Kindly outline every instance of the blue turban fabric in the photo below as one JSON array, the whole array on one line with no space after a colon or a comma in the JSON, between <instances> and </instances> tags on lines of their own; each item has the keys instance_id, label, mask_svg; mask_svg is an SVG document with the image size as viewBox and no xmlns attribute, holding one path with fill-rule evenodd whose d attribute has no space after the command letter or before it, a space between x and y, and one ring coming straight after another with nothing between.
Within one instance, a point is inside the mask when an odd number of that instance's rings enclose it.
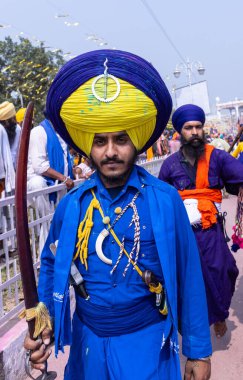
<instances>
[{"instance_id":1,"label":"blue turban fabric","mask_svg":"<svg viewBox=\"0 0 243 380\"><path fill-rule=\"evenodd\" d=\"M203 110L203 109L196 105L192 104L187 104L178 108L174 113L172 117L172 123L175 130L179 133L181 133L181 130L183 126L186 122L193 121L198 121L202 123L203 125L205 122L205 114Z\"/></svg>"},{"instance_id":2,"label":"blue turban fabric","mask_svg":"<svg viewBox=\"0 0 243 380\"><path fill-rule=\"evenodd\" d=\"M108 60L109 73L129 83L145 93L153 102L157 110L156 123L154 130L150 138L138 153L141 153L148 149L159 138L167 124L172 110L172 100L169 92L165 84L156 70L149 62L138 56L125 51L103 49L89 52L80 55L69 61L60 69L51 85L47 96L46 107L48 117L56 130L66 142L81 154L86 155L73 141L65 126L65 124L60 115L61 108L67 98L82 85L90 79L99 76L103 71L105 58L109 59Z\"/></svg>"}]
</instances>

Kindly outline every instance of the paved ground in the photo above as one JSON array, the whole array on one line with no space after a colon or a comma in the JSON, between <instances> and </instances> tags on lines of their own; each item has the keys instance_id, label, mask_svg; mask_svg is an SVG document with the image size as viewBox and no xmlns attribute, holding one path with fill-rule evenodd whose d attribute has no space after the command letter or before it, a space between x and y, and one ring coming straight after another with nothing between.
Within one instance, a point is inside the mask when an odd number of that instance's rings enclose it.
<instances>
[{"instance_id":1,"label":"paved ground","mask_svg":"<svg viewBox=\"0 0 243 380\"><path fill-rule=\"evenodd\" d=\"M236 290L231 305L230 314L227 325L228 325L228 331L225 336L219 340L212 335L213 352L214 351L212 362L212 380L239 380L243 379L243 250L240 250L234 254L240 273L237 282ZM224 210L228 212L227 221L227 230L230 237L232 234L232 225L233 227L236 208L236 197L229 196L231 198L224 200L223 204Z\"/></svg>"},{"instance_id":2,"label":"paved ground","mask_svg":"<svg viewBox=\"0 0 243 380\"><path fill-rule=\"evenodd\" d=\"M236 291L233 299L228 322L228 331L224 337L220 339L216 339L213 332L211 333L212 337L213 350L212 365L212 375L211 380L239 380L243 379L243 250L237 252L235 255L240 272L240 274L238 278ZM232 225L233 227L236 208L236 197L231 196L223 201L223 210L228 212L227 223L227 230L230 237L232 234ZM49 362L49 370L56 370L58 374L57 380L63 380L63 373L68 354L68 350L67 348L65 354L60 354L57 360L55 359L53 354ZM165 379L168 380L174 380L172 379ZM182 357L182 363L184 360Z\"/></svg>"}]
</instances>

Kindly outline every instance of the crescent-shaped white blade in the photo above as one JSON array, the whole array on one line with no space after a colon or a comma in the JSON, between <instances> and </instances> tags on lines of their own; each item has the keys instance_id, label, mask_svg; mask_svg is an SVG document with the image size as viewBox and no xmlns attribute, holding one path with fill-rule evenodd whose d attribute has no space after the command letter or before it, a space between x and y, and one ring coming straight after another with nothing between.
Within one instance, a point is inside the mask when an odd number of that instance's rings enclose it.
<instances>
[{"instance_id":1,"label":"crescent-shaped white blade","mask_svg":"<svg viewBox=\"0 0 243 380\"><path fill-rule=\"evenodd\" d=\"M105 238L109 235L109 231L107 229L103 229L100 234L99 234L97 239L96 242L95 246L96 252L101 261L102 261L107 264L112 265L112 260L107 258L104 254L102 249L102 245Z\"/></svg>"}]
</instances>

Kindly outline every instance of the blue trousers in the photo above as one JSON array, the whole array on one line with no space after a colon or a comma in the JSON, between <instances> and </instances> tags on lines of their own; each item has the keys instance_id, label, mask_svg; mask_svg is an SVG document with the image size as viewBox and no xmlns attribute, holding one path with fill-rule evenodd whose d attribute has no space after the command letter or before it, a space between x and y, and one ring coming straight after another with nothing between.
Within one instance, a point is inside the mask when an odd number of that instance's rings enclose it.
<instances>
[{"instance_id":1,"label":"blue trousers","mask_svg":"<svg viewBox=\"0 0 243 380\"><path fill-rule=\"evenodd\" d=\"M95 334L77 318L74 313L73 326L73 340L70 352L69 360L65 370L64 380L173 380L181 380L178 355L172 352L170 340L164 340L164 327L163 322L155 324L132 333L113 337L100 337Z\"/></svg>"}]
</instances>

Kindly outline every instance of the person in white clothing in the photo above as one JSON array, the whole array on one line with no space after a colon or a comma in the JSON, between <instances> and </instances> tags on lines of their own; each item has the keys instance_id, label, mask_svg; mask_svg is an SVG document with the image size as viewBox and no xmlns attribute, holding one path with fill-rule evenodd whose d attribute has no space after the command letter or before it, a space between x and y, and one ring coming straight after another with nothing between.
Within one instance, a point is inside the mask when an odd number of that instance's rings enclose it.
<instances>
[{"instance_id":1,"label":"person in white clothing","mask_svg":"<svg viewBox=\"0 0 243 380\"><path fill-rule=\"evenodd\" d=\"M82 158L82 162L76 166L75 167L74 169L76 176L77 179L87 179L92 175L94 171L91 167L91 164L90 159L84 156Z\"/></svg>"},{"instance_id":2,"label":"person in white clothing","mask_svg":"<svg viewBox=\"0 0 243 380\"><path fill-rule=\"evenodd\" d=\"M11 153L7 134L4 127L0 124L0 198L4 190L7 194L12 194L15 188L15 173L13 165Z\"/></svg>"},{"instance_id":3,"label":"person in white clothing","mask_svg":"<svg viewBox=\"0 0 243 380\"><path fill-rule=\"evenodd\" d=\"M16 170L17 157L19 145L21 131L21 127L17 124L16 117L16 111L13 103L11 103L7 101L6 101L0 104L0 121L2 125L3 125L7 133L8 138L11 151L12 159L14 167Z\"/></svg>"},{"instance_id":4,"label":"person in white clothing","mask_svg":"<svg viewBox=\"0 0 243 380\"><path fill-rule=\"evenodd\" d=\"M48 186L47 179L46 177L49 177L58 182L64 182L68 190L73 187L73 180L68 177L68 159L67 146L63 139L58 135L57 136L63 150L64 173L60 173L54 168L50 166L47 149L47 135L42 125L38 125L31 130L30 137L28 160L27 178L28 184L28 189L33 190L40 189Z\"/></svg>"},{"instance_id":5,"label":"person in white clothing","mask_svg":"<svg viewBox=\"0 0 243 380\"><path fill-rule=\"evenodd\" d=\"M10 148L7 134L4 127L0 123L0 199L4 196L9 196L14 194L15 184L15 175ZM10 222L10 218L8 206L3 206L5 207L0 208L0 231L5 232L6 226L9 227ZM3 215L7 223L4 228Z\"/></svg>"},{"instance_id":6,"label":"person in white clothing","mask_svg":"<svg viewBox=\"0 0 243 380\"><path fill-rule=\"evenodd\" d=\"M70 190L75 185L72 178L72 168L67 145L64 141L55 131L48 119L44 119L40 124L32 129L30 135L27 174L27 190L30 191L39 190L56 183L65 183L67 189ZM40 217L47 216L50 212L50 203L48 195L39 195L34 198L32 204L37 211ZM42 247L48 232L47 227L43 226L40 238L40 248Z\"/></svg>"}]
</instances>

